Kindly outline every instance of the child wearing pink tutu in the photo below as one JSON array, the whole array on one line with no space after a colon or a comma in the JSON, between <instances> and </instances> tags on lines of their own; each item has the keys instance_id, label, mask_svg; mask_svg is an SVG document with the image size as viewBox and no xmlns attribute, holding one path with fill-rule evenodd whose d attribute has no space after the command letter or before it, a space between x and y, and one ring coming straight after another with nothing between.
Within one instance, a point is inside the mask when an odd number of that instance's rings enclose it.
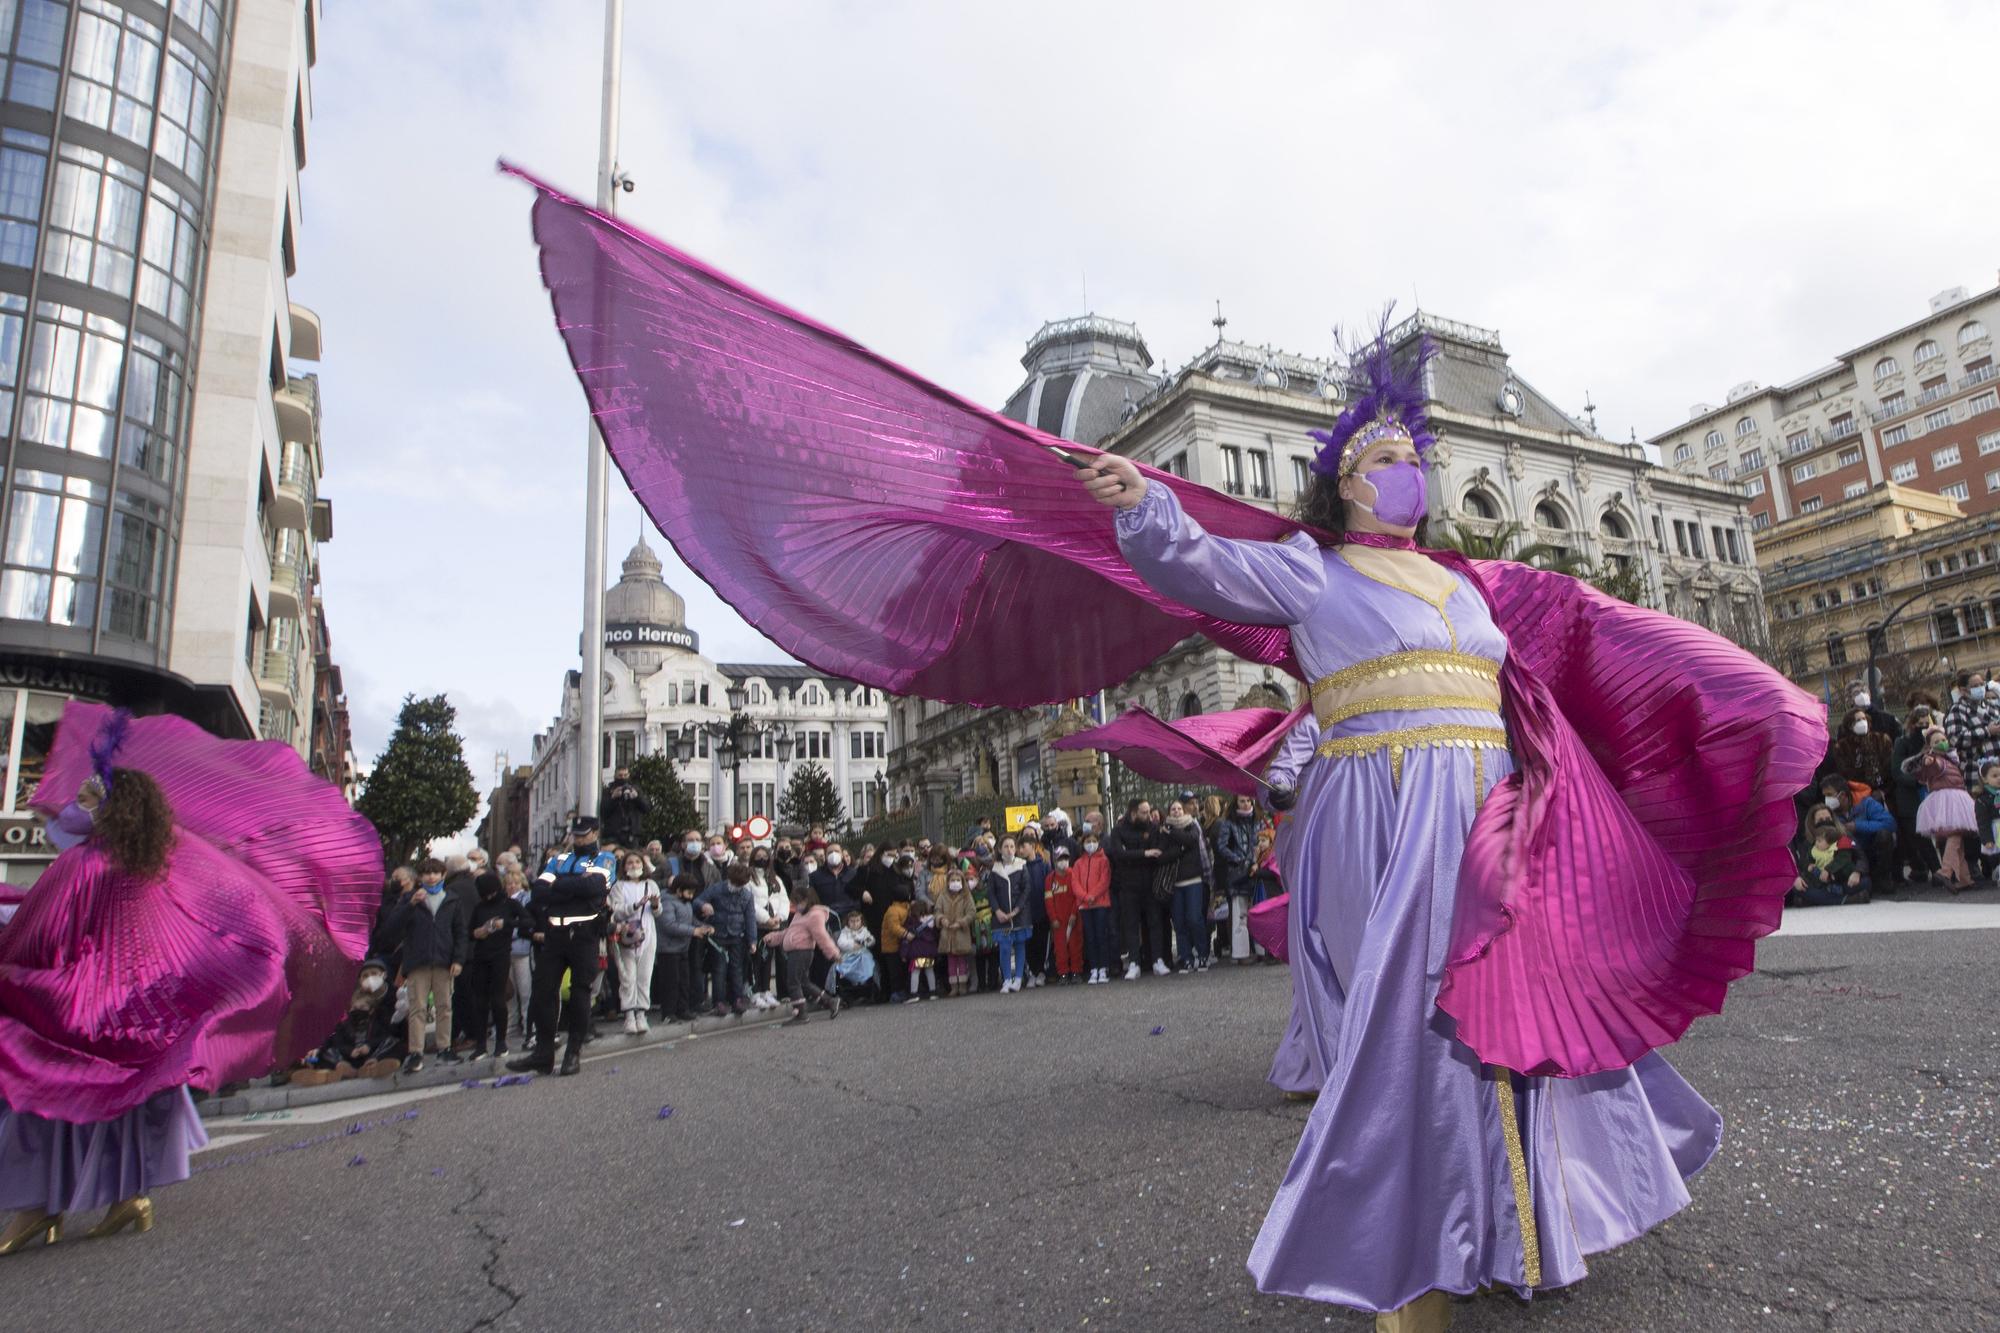
<instances>
[{"instance_id":1,"label":"child wearing pink tutu","mask_svg":"<svg viewBox=\"0 0 2000 1333\"><path fill-rule=\"evenodd\" d=\"M1916 831L1941 843L1942 870L1954 894L1972 886L1973 882L1964 851L1965 838L1976 831L1977 819L1974 802L1966 787L1962 770L1953 755L1950 741L1942 727L1932 726L1925 733L1926 748L1903 763L1904 771L1913 773L1928 791L1916 814Z\"/></svg>"}]
</instances>

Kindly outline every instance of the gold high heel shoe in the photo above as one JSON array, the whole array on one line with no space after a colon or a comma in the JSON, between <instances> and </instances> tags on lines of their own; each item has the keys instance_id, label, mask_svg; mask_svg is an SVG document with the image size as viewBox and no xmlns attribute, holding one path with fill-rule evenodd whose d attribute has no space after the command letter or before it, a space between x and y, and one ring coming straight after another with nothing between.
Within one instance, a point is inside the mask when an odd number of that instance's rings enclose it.
<instances>
[{"instance_id":1,"label":"gold high heel shoe","mask_svg":"<svg viewBox=\"0 0 2000 1333\"><path fill-rule=\"evenodd\" d=\"M19 1252L39 1240L51 1245L60 1241L63 1221L61 1214L50 1215L40 1210L19 1213L0 1239L0 1257Z\"/></svg>"},{"instance_id":2,"label":"gold high heel shoe","mask_svg":"<svg viewBox=\"0 0 2000 1333\"><path fill-rule=\"evenodd\" d=\"M150 1232L154 1222L152 1203L148 1196L140 1195L114 1205L100 1222L87 1233L87 1238L98 1239L110 1237L129 1224L135 1225L138 1232Z\"/></svg>"}]
</instances>

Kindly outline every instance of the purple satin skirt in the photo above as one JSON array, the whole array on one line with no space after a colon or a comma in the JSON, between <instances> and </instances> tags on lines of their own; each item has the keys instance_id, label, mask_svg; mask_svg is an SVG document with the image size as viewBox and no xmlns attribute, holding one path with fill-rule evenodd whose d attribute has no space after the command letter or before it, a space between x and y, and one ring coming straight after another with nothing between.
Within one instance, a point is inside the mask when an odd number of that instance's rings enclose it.
<instances>
[{"instance_id":1,"label":"purple satin skirt","mask_svg":"<svg viewBox=\"0 0 2000 1333\"><path fill-rule=\"evenodd\" d=\"M16 1112L0 1104L0 1210L39 1208L53 1215L99 1209L190 1176L190 1156L209 1142L187 1088L181 1087L159 1092L141 1105L111 1120L80 1124Z\"/></svg>"},{"instance_id":2,"label":"purple satin skirt","mask_svg":"<svg viewBox=\"0 0 2000 1333\"><path fill-rule=\"evenodd\" d=\"M1289 942L1294 1009L1271 1076L1279 1086L1319 1091L1297 1151L1263 1225L1248 1264L1261 1290L1379 1311L1393 1310L1434 1288L1463 1294L1493 1283L1527 1291L1564 1285L1585 1276L1585 1256L1630 1241L1687 1204L1686 1179L1704 1166L1720 1141L1721 1117L1655 1052L1628 1068L1576 1079L1512 1078L1512 1098L1503 1097L1499 1074L1456 1039L1452 1019L1436 1008L1474 792L1513 771L1506 751L1419 747L1405 754L1398 777L1387 754L1317 761L1304 772L1297 812L1280 837L1279 854L1291 899Z\"/></svg>"}]
</instances>

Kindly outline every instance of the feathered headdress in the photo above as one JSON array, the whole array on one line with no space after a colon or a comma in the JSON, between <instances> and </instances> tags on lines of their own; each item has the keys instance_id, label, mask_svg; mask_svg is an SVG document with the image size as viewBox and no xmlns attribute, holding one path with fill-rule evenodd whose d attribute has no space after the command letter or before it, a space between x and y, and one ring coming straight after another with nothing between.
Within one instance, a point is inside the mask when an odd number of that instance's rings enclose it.
<instances>
[{"instance_id":1,"label":"feathered headdress","mask_svg":"<svg viewBox=\"0 0 2000 1333\"><path fill-rule=\"evenodd\" d=\"M1438 348L1428 335L1420 336L1416 354L1398 366L1388 336L1391 307L1384 310L1373 343L1347 353L1359 392L1330 430L1308 432L1323 445L1310 466L1315 473L1332 478L1347 476L1368 447L1384 439L1402 439L1412 443L1422 463L1436 441L1425 409L1424 369Z\"/></svg>"},{"instance_id":2,"label":"feathered headdress","mask_svg":"<svg viewBox=\"0 0 2000 1333\"><path fill-rule=\"evenodd\" d=\"M106 718L90 745L90 754L94 771L105 792L109 792L112 782L113 760L117 751L122 744L128 727L132 719L128 710L119 707Z\"/></svg>"}]
</instances>

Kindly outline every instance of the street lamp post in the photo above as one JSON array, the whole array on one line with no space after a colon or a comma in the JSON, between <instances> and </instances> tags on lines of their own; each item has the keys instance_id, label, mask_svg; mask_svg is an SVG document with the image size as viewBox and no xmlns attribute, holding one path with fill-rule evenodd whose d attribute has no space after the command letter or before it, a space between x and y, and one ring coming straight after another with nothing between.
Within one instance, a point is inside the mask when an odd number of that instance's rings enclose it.
<instances>
[{"instance_id":1,"label":"street lamp post","mask_svg":"<svg viewBox=\"0 0 2000 1333\"><path fill-rule=\"evenodd\" d=\"M725 694L731 713L727 721L689 721L681 724L673 743L676 760L682 764L692 762L697 746L697 737L705 734L712 739L714 753L730 795L730 810L735 812L735 774L753 740L769 737L781 771L793 755L796 739L787 723L752 718L743 711L747 701L746 691L739 685L732 685Z\"/></svg>"},{"instance_id":2,"label":"street lamp post","mask_svg":"<svg viewBox=\"0 0 2000 1333\"><path fill-rule=\"evenodd\" d=\"M1930 590L1926 588L1912 594L1894 607L1879 626L1867 631L1868 655L1866 678L1871 697L1881 706L1880 693L1880 678L1877 666L1878 649L1886 646L1888 630L1908 607L1929 594Z\"/></svg>"}]
</instances>

